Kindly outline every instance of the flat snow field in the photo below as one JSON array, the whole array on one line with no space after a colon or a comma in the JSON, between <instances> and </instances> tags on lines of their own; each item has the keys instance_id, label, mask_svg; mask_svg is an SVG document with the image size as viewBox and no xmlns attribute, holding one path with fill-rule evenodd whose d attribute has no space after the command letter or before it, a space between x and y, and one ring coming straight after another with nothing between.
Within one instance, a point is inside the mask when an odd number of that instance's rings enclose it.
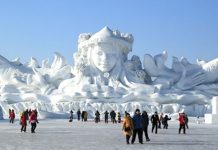
<instances>
[{"instance_id":1,"label":"flat snow field","mask_svg":"<svg viewBox=\"0 0 218 150\"><path fill-rule=\"evenodd\" d=\"M218 150L218 125L213 125L190 123L189 126L190 127L187 131L187 134L178 134L178 122L174 121L169 121L169 129L159 129L157 134L151 133L151 125L149 125L149 134L151 141L149 142L144 141L144 144L139 144L137 137L134 145L126 145L124 134L123 136L121 129L121 124L112 124L110 121L109 124L105 124L103 121L97 124L92 121L84 122L79 122L75 120L71 123L66 119L61 119L57 120L40 120L36 130L36 134L30 134L30 126L28 123L27 132L21 134L20 129L19 121L16 120L15 124L9 124L8 120L4 120L0 121L0 150L87 150L133 150L187 150Z\"/></svg>"}]
</instances>

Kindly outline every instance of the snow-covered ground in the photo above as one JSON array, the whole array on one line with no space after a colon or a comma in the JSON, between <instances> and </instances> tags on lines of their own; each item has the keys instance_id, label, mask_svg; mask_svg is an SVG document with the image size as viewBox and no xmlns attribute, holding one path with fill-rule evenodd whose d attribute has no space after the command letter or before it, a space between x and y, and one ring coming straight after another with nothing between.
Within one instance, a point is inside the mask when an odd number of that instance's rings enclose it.
<instances>
[{"instance_id":1,"label":"snow-covered ground","mask_svg":"<svg viewBox=\"0 0 218 150\"><path fill-rule=\"evenodd\" d=\"M121 128L121 124L114 124L110 123L106 125L103 122L96 124L92 121L86 122L79 122L75 120L71 123L64 119L57 120L40 120L36 130L36 134L30 134L30 124L27 128L27 133L20 133L20 126L18 121L15 122L15 124L9 124L7 120L0 120L0 150L71 150L85 150L83 149L92 150L133 150L131 149L138 150L152 150L183 150L187 149L198 150L217 150L218 144L218 125L197 124L192 121L189 125L190 129L188 129L186 135L181 134L180 136L178 133L178 123L175 121L169 121L169 130L160 129L157 134L151 133L151 126L149 126L149 135L152 141L148 142L144 142L144 145L138 144L137 139L134 145L126 145L125 138L122 133Z\"/></svg>"}]
</instances>

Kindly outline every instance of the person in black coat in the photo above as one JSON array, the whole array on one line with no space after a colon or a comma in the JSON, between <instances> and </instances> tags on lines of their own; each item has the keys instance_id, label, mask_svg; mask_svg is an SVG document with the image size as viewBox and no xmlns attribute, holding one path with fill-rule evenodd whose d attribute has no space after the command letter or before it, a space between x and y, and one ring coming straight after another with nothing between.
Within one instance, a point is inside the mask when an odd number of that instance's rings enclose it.
<instances>
[{"instance_id":1,"label":"person in black coat","mask_svg":"<svg viewBox=\"0 0 218 150\"><path fill-rule=\"evenodd\" d=\"M172 119L167 116L169 115L165 115L165 117L163 119L163 127L164 129L168 129L168 120L170 120Z\"/></svg>"},{"instance_id":2,"label":"person in black coat","mask_svg":"<svg viewBox=\"0 0 218 150\"><path fill-rule=\"evenodd\" d=\"M100 114L98 110L95 112L95 123L101 122L100 121Z\"/></svg>"},{"instance_id":3,"label":"person in black coat","mask_svg":"<svg viewBox=\"0 0 218 150\"><path fill-rule=\"evenodd\" d=\"M83 122L84 120L85 111L82 111L81 118Z\"/></svg>"},{"instance_id":4,"label":"person in black coat","mask_svg":"<svg viewBox=\"0 0 218 150\"><path fill-rule=\"evenodd\" d=\"M72 110L70 111L69 122L71 122L73 121L73 111Z\"/></svg>"},{"instance_id":5,"label":"person in black coat","mask_svg":"<svg viewBox=\"0 0 218 150\"><path fill-rule=\"evenodd\" d=\"M113 109L110 113L112 123L115 124L113 123L117 123L116 118L116 114L114 110Z\"/></svg>"},{"instance_id":6,"label":"person in black coat","mask_svg":"<svg viewBox=\"0 0 218 150\"><path fill-rule=\"evenodd\" d=\"M142 118L140 112L140 110L138 109L136 109L135 113L132 120L133 120L134 129L133 130L133 134L131 142L131 144L135 144L134 143L136 137L136 134L138 134L139 143L143 144L142 128Z\"/></svg>"},{"instance_id":7,"label":"person in black coat","mask_svg":"<svg viewBox=\"0 0 218 150\"><path fill-rule=\"evenodd\" d=\"M187 129L189 128L188 125L188 120L189 122L188 117L186 113L184 116L185 125Z\"/></svg>"},{"instance_id":8,"label":"person in black coat","mask_svg":"<svg viewBox=\"0 0 218 150\"><path fill-rule=\"evenodd\" d=\"M151 119L152 125L152 134L155 127L155 134L157 134L157 130L160 123L159 117L157 112L156 112L152 115Z\"/></svg>"},{"instance_id":9,"label":"person in black coat","mask_svg":"<svg viewBox=\"0 0 218 150\"><path fill-rule=\"evenodd\" d=\"M81 112L79 108L77 112L78 121L80 121Z\"/></svg>"},{"instance_id":10,"label":"person in black coat","mask_svg":"<svg viewBox=\"0 0 218 150\"><path fill-rule=\"evenodd\" d=\"M144 132L146 139L146 141L150 141L149 137L148 136L148 131L149 119L148 115L146 111L143 111L141 118L142 116L142 121L141 119L142 123L142 132Z\"/></svg>"},{"instance_id":11,"label":"person in black coat","mask_svg":"<svg viewBox=\"0 0 218 150\"><path fill-rule=\"evenodd\" d=\"M104 115L105 113L105 123L108 123L108 115L109 115L108 111L105 111Z\"/></svg>"},{"instance_id":12,"label":"person in black coat","mask_svg":"<svg viewBox=\"0 0 218 150\"><path fill-rule=\"evenodd\" d=\"M24 116L26 120L29 120L29 113L27 108L25 112L24 110Z\"/></svg>"},{"instance_id":13,"label":"person in black coat","mask_svg":"<svg viewBox=\"0 0 218 150\"><path fill-rule=\"evenodd\" d=\"M168 118L168 115L165 115L164 119L163 117L163 127L164 129L168 129L168 120L171 120L171 118Z\"/></svg>"}]
</instances>

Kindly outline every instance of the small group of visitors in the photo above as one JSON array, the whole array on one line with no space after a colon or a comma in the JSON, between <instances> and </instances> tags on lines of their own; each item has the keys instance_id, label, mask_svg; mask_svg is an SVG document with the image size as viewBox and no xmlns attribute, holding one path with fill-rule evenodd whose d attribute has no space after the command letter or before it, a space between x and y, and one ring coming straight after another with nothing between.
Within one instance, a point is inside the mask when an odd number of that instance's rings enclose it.
<instances>
[{"instance_id":1,"label":"small group of visitors","mask_svg":"<svg viewBox=\"0 0 218 150\"><path fill-rule=\"evenodd\" d=\"M39 123L37 117L38 113L37 110L26 109L25 111L21 112L20 113L19 124L20 122L21 127L20 131L22 132L26 132L27 124L27 122L28 120L30 125L31 123L31 133L35 133L35 128L36 130L37 123ZM9 109L9 122L13 124L14 122L15 117L15 113L14 109Z\"/></svg>"},{"instance_id":2,"label":"small group of visitors","mask_svg":"<svg viewBox=\"0 0 218 150\"><path fill-rule=\"evenodd\" d=\"M87 111L83 111L81 112L79 108L77 112L77 118L79 122L81 117L82 123L83 121L86 122L88 118L88 114ZM71 109L69 117L69 122L72 122L73 120L73 115L74 113Z\"/></svg>"},{"instance_id":3,"label":"small group of visitors","mask_svg":"<svg viewBox=\"0 0 218 150\"><path fill-rule=\"evenodd\" d=\"M141 114L139 109L136 109L133 117L132 119L129 113L126 113L122 126L123 131L126 137L126 143L129 144L130 142L130 138L132 135L131 144L134 144L136 136L137 135L138 135L139 143L143 144L143 132L144 132L146 140L146 141L150 141L150 139L148 135L148 131L149 119L147 112L145 111Z\"/></svg>"}]
</instances>

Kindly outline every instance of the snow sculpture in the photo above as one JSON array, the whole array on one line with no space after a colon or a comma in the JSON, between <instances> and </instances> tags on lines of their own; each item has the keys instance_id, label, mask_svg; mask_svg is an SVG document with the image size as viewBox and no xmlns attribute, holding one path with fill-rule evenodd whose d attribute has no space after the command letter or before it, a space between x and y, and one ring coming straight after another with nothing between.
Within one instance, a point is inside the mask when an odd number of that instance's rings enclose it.
<instances>
[{"instance_id":1,"label":"snow sculpture","mask_svg":"<svg viewBox=\"0 0 218 150\"><path fill-rule=\"evenodd\" d=\"M210 114L205 114L205 123L216 124L218 124L218 97L213 97L212 102L211 100L212 108L212 113Z\"/></svg>"},{"instance_id":2,"label":"snow sculpture","mask_svg":"<svg viewBox=\"0 0 218 150\"><path fill-rule=\"evenodd\" d=\"M119 98L125 96L129 94L131 90L136 90L139 86L140 88L144 87L144 93L153 93L155 87L144 84L146 79L145 73L142 69L140 60L137 56L133 56L132 61L127 61L127 57L128 53L132 50L132 46L133 38L131 34L127 34L121 35L118 31L114 32L106 27L94 35L85 34L81 34L79 38L78 52L75 55L74 59L75 64L74 69L74 73L75 77L71 79L63 81L59 88L64 93L70 95L88 98Z\"/></svg>"},{"instance_id":3,"label":"snow sculpture","mask_svg":"<svg viewBox=\"0 0 218 150\"><path fill-rule=\"evenodd\" d=\"M4 115L7 115L9 108L14 109L17 114L27 108L38 109L39 115L44 117L59 116L67 112L72 109L75 110L79 109L86 110L91 113L97 109L102 112L106 110L112 110L124 112L125 110L132 112L137 108L152 112L156 111L170 113L177 113L183 110L190 115L195 115L202 116L207 112L211 112L211 107L210 102L213 97L218 95L218 58L208 62L199 59L196 64L192 64L185 58L178 59L177 57L173 57L172 67L170 68L165 65L168 55L166 51L153 57L148 54L144 54L143 64L138 56L133 55L131 59L128 59L128 54L132 51L133 37L131 34L120 33L119 31L113 31L107 27L94 34L84 33L79 35L78 44L78 50L74 55L74 66L67 65L64 57L56 53L53 61L50 65L48 59L43 60L41 65L36 59L32 57L29 63L22 64L18 58L13 61L9 61L1 55L0 58L0 106Z\"/></svg>"}]
</instances>

